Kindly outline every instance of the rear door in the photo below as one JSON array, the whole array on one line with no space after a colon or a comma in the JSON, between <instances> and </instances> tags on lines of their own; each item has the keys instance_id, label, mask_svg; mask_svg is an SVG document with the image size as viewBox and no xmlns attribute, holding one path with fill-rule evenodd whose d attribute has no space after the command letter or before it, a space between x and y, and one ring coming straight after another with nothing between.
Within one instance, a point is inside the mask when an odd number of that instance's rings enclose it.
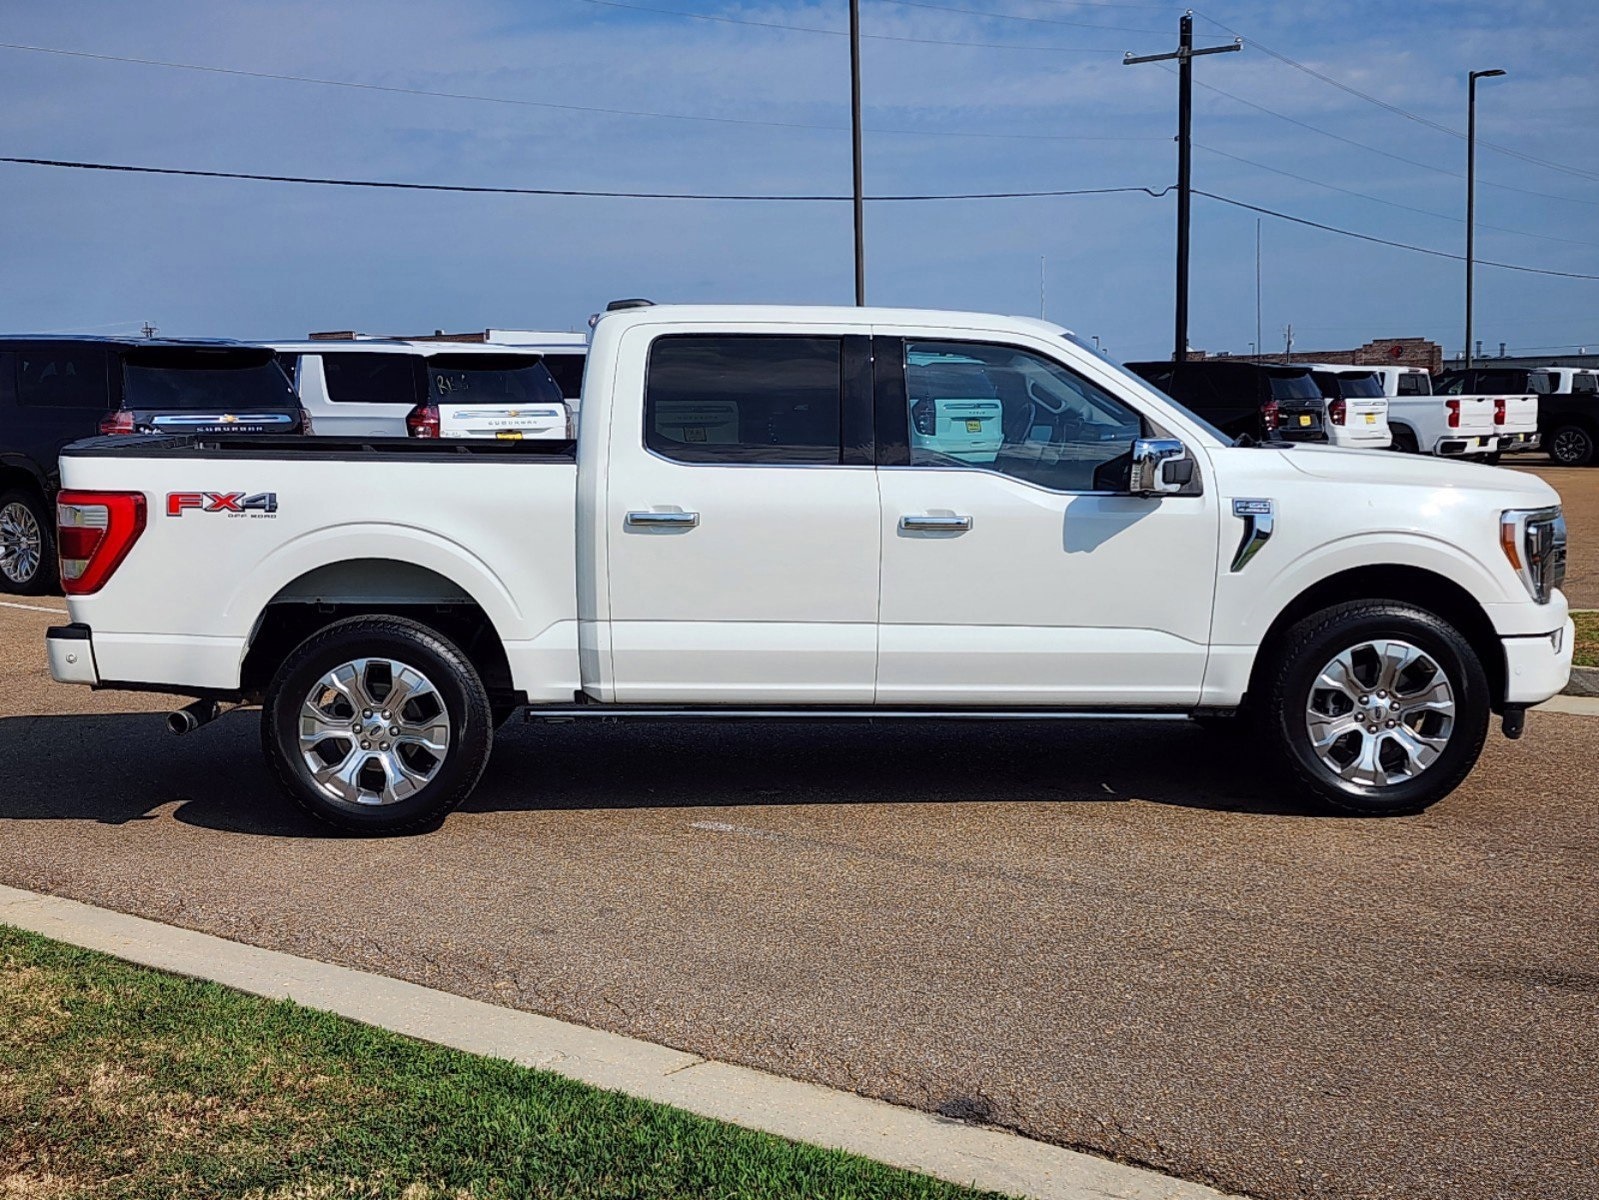
<instances>
[{"instance_id":1,"label":"rear door","mask_svg":"<svg viewBox=\"0 0 1599 1200\"><path fill-rule=\"evenodd\" d=\"M112 362L112 385L117 389L122 410L131 415L139 430L201 435L286 434L302 432L302 412L299 401L273 350L265 347L179 345L119 346Z\"/></svg>"},{"instance_id":2,"label":"rear door","mask_svg":"<svg viewBox=\"0 0 1599 1200\"><path fill-rule=\"evenodd\" d=\"M880 544L877 481L860 429L870 441L869 339L847 327L788 333L782 325L735 327L719 334L641 324L621 339L606 464L598 465L599 447L584 448L597 464L607 580L603 598L616 702L870 704L874 691Z\"/></svg>"}]
</instances>

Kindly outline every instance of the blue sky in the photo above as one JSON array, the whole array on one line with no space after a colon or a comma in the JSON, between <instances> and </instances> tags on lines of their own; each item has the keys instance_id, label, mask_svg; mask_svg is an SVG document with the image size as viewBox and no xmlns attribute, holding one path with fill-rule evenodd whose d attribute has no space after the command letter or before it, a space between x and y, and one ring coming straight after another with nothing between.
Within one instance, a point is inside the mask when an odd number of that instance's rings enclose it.
<instances>
[{"instance_id":1,"label":"blue sky","mask_svg":"<svg viewBox=\"0 0 1599 1200\"><path fill-rule=\"evenodd\" d=\"M643 8L735 18L721 22L581 0L199 4L10 0L0 39L35 46L572 106L568 109L393 94L0 49L0 154L265 173L578 189L847 193L850 179L847 39L768 25L845 29L844 1L627 0ZM328 327L394 332L502 326L571 329L616 295L699 301L849 302L853 281L849 205L644 201L425 194L115 175L0 164L1 328L127 332L149 319L167 335L293 336ZM1502 66L1510 75L1479 84L1479 138L1574 170L1562 171L1478 145L1478 257L1599 275L1599 7L1586 0L1518 4L1372 3L1293 4L1208 0L1196 23L1202 45L1244 34L1246 50L1196 62L1197 92L1195 186L1332 225L1457 253L1463 248L1464 141L1428 123L1464 129L1466 70ZM1174 47L1180 5L1044 0L863 0L867 188L871 194L1165 186L1175 181L1176 76L1157 66L1122 67L1121 54ZM1170 350L1174 200L1135 195L869 205L869 298L875 303L1038 313L1040 258L1047 258L1047 314L1129 359ZM1278 348L1291 321L1297 349L1344 347L1374 336L1423 335L1460 349L1463 266L1267 219L1263 227L1263 342ZM1191 336L1194 346L1246 352L1255 337L1255 215L1196 197ZM1562 279L1479 267L1476 332L1489 348L1599 347L1599 280ZM1253 41L1426 120L1413 120L1343 91L1248 44ZM579 111L592 107L715 118L688 120Z\"/></svg>"}]
</instances>

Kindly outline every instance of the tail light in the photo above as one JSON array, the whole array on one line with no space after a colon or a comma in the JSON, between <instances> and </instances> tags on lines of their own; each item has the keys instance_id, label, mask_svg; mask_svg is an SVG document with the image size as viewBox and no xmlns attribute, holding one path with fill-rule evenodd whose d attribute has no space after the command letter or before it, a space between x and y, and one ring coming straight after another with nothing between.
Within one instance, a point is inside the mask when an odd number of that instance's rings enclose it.
<instances>
[{"instance_id":1,"label":"tail light","mask_svg":"<svg viewBox=\"0 0 1599 1200\"><path fill-rule=\"evenodd\" d=\"M1459 428L1460 424L1460 408L1461 402L1457 399L1450 399L1445 402L1448 410L1447 424L1449 428Z\"/></svg>"},{"instance_id":2,"label":"tail light","mask_svg":"<svg viewBox=\"0 0 1599 1200\"><path fill-rule=\"evenodd\" d=\"M300 427L301 433L308 436L314 434L314 422L311 413L306 409L302 407L300 410Z\"/></svg>"},{"instance_id":3,"label":"tail light","mask_svg":"<svg viewBox=\"0 0 1599 1200\"><path fill-rule=\"evenodd\" d=\"M1507 414L1506 409L1507 405L1506 398L1499 397L1495 399L1495 409L1494 422L1497 427L1506 424Z\"/></svg>"},{"instance_id":4,"label":"tail light","mask_svg":"<svg viewBox=\"0 0 1599 1200\"><path fill-rule=\"evenodd\" d=\"M1280 410L1278 402L1274 399L1266 401L1261 407L1260 413L1264 427L1267 432L1276 432L1280 426Z\"/></svg>"},{"instance_id":5,"label":"tail light","mask_svg":"<svg viewBox=\"0 0 1599 1200\"><path fill-rule=\"evenodd\" d=\"M1340 426L1345 425L1347 408L1346 403L1343 399L1332 399L1328 405L1328 414L1333 424Z\"/></svg>"},{"instance_id":6,"label":"tail light","mask_svg":"<svg viewBox=\"0 0 1599 1200\"><path fill-rule=\"evenodd\" d=\"M69 596L86 595L98 591L121 564L144 530L146 522L146 503L142 493L112 492L61 491L57 497L58 548L60 577L64 593Z\"/></svg>"},{"instance_id":7,"label":"tail light","mask_svg":"<svg viewBox=\"0 0 1599 1200\"><path fill-rule=\"evenodd\" d=\"M124 410L120 409L106 413L99 422L99 432L103 435L128 435L136 432L134 421L132 414Z\"/></svg>"},{"instance_id":8,"label":"tail light","mask_svg":"<svg viewBox=\"0 0 1599 1200\"><path fill-rule=\"evenodd\" d=\"M406 418L407 435L414 438L437 438L441 437L440 426L440 414L437 406L430 403L415 405Z\"/></svg>"}]
</instances>

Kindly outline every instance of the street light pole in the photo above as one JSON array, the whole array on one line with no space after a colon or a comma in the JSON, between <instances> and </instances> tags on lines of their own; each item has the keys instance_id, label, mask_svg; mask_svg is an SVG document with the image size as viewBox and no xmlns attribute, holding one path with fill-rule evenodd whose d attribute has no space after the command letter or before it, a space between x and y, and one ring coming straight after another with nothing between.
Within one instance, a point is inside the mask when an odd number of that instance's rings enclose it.
<instances>
[{"instance_id":1,"label":"street light pole","mask_svg":"<svg viewBox=\"0 0 1599 1200\"><path fill-rule=\"evenodd\" d=\"M1474 236L1475 146L1475 128L1476 85L1479 78L1499 77L1507 74L1502 68L1468 72L1468 98L1466 238L1465 321L1464 367L1469 370L1473 365L1472 337L1473 333Z\"/></svg>"}]
</instances>

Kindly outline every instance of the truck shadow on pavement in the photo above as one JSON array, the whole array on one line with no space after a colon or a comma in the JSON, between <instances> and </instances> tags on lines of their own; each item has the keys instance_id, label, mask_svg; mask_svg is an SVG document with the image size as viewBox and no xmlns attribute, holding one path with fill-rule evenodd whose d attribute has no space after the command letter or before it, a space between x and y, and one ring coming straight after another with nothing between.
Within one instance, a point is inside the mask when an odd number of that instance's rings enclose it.
<instances>
[{"instance_id":1,"label":"truck shadow on pavement","mask_svg":"<svg viewBox=\"0 0 1599 1200\"><path fill-rule=\"evenodd\" d=\"M1254 771L1236 739L1184 722L929 722L729 722L512 724L499 734L486 775L463 809L472 812L828 804L1076 803L1117 804L1132 800L1268 817L1310 813L1280 782ZM261 759L254 711L233 713L181 739L170 736L159 713L0 717L0 761L6 764L0 818L86 820L115 824L145 820L166 809L184 823L245 834L296 837L326 833L279 793Z\"/></svg>"}]
</instances>

